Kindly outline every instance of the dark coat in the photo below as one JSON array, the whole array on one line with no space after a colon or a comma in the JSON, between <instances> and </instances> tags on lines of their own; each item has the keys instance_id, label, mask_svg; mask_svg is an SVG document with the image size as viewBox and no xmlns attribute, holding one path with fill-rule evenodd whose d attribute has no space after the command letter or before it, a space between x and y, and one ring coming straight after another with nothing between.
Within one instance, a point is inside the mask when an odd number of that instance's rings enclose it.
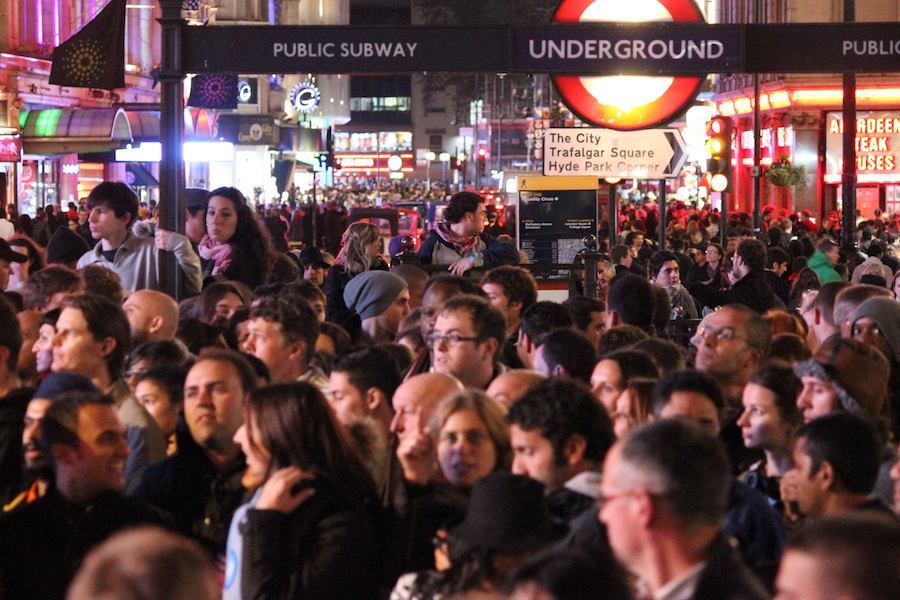
<instances>
[{"instance_id":1,"label":"dark coat","mask_svg":"<svg viewBox=\"0 0 900 600\"><path fill-rule=\"evenodd\" d=\"M375 597L379 572L379 507L376 499L342 499L326 486L317 486L314 494L291 513L286 514L279 511L250 509L242 526L243 556L241 567L241 593L244 600L294 599L299 600L366 600Z\"/></svg>"},{"instance_id":2,"label":"dark coat","mask_svg":"<svg viewBox=\"0 0 900 600\"><path fill-rule=\"evenodd\" d=\"M717 538L708 550L706 567L701 572L692 600L765 600L770 597L762 585L743 562L737 550L730 545L723 534Z\"/></svg>"},{"instance_id":3,"label":"dark coat","mask_svg":"<svg viewBox=\"0 0 900 600\"><path fill-rule=\"evenodd\" d=\"M738 542L740 551L745 563L767 588L774 588L774 580L787 536L787 530L783 518L769 503L761 493L732 478L728 510L724 524L725 531Z\"/></svg>"},{"instance_id":4,"label":"dark coat","mask_svg":"<svg viewBox=\"0 0 900 600\"><path fill-rule=\"evenodd\" d=\"M231 262L226 270L220 274L230 281L238 281L244 283L252 290L261 285L267 283L267 273L260 269L257 261L252 260L235 247L231 258ZM204 278L210 276L215 266L215 261L212 259L203 259L201 256L201 265Z\"/></svg>"},{"instance_id":5,"label":"dark coat","mask_svg":"<svg viewBox=\"0 0 900 600\"><path fill-rule=\"evenodd\" d=\"M514 244L502 241L498 238L482 232L479 236L485 247L481 252L483 261L482 267L486 270L503 265L518 265L521 260ZM417 256L417 263L428 265L432 264L432 257L437 244L452 248L452 246L442 239L436 231L432 230L428 234L422 244Z\"/></svg>"},{"instance_id":6,"label":"dark coat","mask_svg":"<svg viewBox=\"0 0 900 600\"><path fill-rule=\"evenodd\" d=\"M170 520L161 512L139 501L114 492L103 493L88 505L77 505L66 501L52 486L45 496L0 516L0 577L2 584L0 596L9 599L48 600L63 600L70 582L87 553L114 533L125 528L140 524L170 526Z\"/></svg>"},{"instance_id":7,"label":"dark coat","mask_svg":"<svg viewBox=\"0 0 900 600\"><path fill-rule=\"evenodd\" d=\"M241 452L223 472L218 472L203 450L195 443L183 422L179 425L177 453L162 462L152 465L144 470L133 496L170 513L175 519L175 526L180 533L199 540L214 555L224 551L230 522L234 512L242 503L246 491L240 481L246 468L245 457Z\"/></svg>"},{"instance_id":8,"label":"dark coat","mask_svg":"<svg viewBox=\"0 0 900 600\"><path fill-rule=\"evenodd\" d=\"M336 264L328 269L324 284L324 290L326 297L326 319L347 329L352 334L359 331L361 324L356 312L348 308L344 300L344 291L351 278L344 265ZM372 266L371 270L389 271L389 267L385 261L379 258Z\"/></svg>"},{"instance_id":9,"label":"dark coat","mask_svg":"<svg viewBox=\"0 0 900 600\"><path fill-rule=\"evenodd\" d=\"M699 283L691 285L690 292L702 306L712 308L729 304L743 304L761 314L770 309L778 306L777 300L762 271L751 271L735 284L731 289L719 290L710 285Z\"/></svg>"},{"instance_id":10,"label":"dark coat","mask_svg":"<svg viewBox=\"0 0 900 600\"><path fill-rule=\"evenodd\" d=\"M774 272L766 270L765 273L765 277L773 292L786 306L789 304L790 284L784 279L775 274Z\"/></svg>"},{"instance_id":11,"label":"dark coat","mask_svg":"<svg viewBox=\"0 0 900 600\"><path fill-rule=\"evenodd\" d=\"M0 503L5 503L13 498L26 487L23 470L24 458L22 444L22 438L26 408L34 392L34 388L27 387L14 390L0 399Z\"/></svg>"}]
</instances>

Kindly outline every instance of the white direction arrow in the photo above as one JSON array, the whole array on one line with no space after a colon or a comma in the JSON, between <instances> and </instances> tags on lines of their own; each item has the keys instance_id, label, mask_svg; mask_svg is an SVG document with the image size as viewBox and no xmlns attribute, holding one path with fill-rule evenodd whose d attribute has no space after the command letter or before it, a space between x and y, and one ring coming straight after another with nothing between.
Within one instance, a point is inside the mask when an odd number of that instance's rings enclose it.
<instances>
[{"instance_id":1,"label":"white direction arrow","mask_svg":"<svg viewBox=\"0 0 900 600\"><path fill-rule=\"evenodd\" d=\"M566 175L595 176L599 178L643 179L660 179L677 177L687 158L687 148L680 131L673 128L640 130L624 132L599 128L549 128L544 135L543 175Z\"/></svg>"}]
</instances>

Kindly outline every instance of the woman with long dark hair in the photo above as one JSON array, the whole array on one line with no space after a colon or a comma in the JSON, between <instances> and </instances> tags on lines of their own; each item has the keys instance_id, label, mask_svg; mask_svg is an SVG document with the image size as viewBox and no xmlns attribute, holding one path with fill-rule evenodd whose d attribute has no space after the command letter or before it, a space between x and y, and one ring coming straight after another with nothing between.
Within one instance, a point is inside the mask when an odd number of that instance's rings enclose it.
<instances>
[{"instance_id":1,"label":"woman with long dark hair","mask_svg":"<svg viewBox=\"0 0 900 600\"><path fill-rule=\"evenodd\" d=\"M300 382L273 386L253 391L246 406L244 423L234 437L248 460L243 482L248 489L255 490L252 499L234 514L228 538L227 559L223 599L369 599L375 597L378 577L376 540L377 516L380 508L373 483L345 431L336 421L322 393L313 385Z\"/></svg>"},{"instance_id":2,"label":"woman with long dark hair","mask_svg":"<svg viewBox=\"0 0 900 600\"><path fill-rule=\"evenodd\" d=\"M207 235L200 241L199 248L204 277L221 275L230 280L241 281L253 289L267 282L272 271L274 253L268 233L257 221L241 192L233 187L221 187L209 193L206 217Z\"/></svg>"}]
</instances>

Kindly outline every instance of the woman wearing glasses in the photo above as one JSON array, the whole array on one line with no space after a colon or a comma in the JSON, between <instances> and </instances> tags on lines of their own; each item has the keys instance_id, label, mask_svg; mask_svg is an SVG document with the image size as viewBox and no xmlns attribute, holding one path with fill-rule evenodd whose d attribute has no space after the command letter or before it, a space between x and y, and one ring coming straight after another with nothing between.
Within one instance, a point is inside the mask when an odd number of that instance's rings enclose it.
<instances>
[{"instance_id":1,"label":"woman wearing glasses","mask_svg":"<svg viewBox=\"0 0 900 600\"><path fill-rule=\"evenodd\" d=\"M706 262L704 266L699 266L692 271L691 276L690 284L700 282L704 283L713 282L720 288L722 284L721 271L725 253L724 249L719 243L711 243L706 246L705 254Z\"/></svg>"}]
</instances>

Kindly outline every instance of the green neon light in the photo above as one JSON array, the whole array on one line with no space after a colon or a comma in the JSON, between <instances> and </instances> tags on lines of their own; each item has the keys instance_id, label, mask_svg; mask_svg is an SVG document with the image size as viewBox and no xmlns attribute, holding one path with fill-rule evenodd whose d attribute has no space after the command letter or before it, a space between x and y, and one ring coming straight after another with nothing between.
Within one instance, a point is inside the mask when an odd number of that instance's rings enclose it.
<instances>
[{"instance_id":1,"label":"green neon light","mask_svg":"<svg viewBox=\"0 0 900 600\"><path fill-rule=\"evenodd\" d=\"M60 109L43 109L37 117L35 124L35 137L54 137L56 133L58 124L62 110Z\"/></svg>"}]
</instances>

